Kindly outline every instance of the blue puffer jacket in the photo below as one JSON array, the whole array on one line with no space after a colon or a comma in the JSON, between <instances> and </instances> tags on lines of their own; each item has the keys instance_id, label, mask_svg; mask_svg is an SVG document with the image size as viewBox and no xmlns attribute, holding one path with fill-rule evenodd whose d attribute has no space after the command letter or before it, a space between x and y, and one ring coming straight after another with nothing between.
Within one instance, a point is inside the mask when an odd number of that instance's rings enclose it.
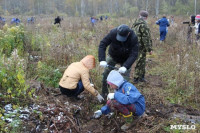
<instances>
[{"instance_id":1,"label":"blue puffer jacket","mask_svg":"<svg viewBox=\"0 0 200 133\"><path fill-rule=\"evenodd\" d=\"M128 105L129 104L134 104L136 109L136 115L139 116L143 114L145 110L145 100L144 96L140 93L134 85L126 81L117 89L116 93L115 91L114 99L117 101L122 104ZM101 110L103 114L107 114L110 113L110 110L108 106L106 105L101 108Z\"/></svg>"},{"instance_id":2,"label":"blue puffer jacket","mask_svg":"<svg viewBox=\"0 0 200 133\"><path fill-rule=\"evenodd\" d=\"M166 31L166 28L171 25L169 23L168 21L164 16L163 18L158 20L157 22L156 20L156 24L160 26L160 31Z\"/></svg>"}]
</instances>

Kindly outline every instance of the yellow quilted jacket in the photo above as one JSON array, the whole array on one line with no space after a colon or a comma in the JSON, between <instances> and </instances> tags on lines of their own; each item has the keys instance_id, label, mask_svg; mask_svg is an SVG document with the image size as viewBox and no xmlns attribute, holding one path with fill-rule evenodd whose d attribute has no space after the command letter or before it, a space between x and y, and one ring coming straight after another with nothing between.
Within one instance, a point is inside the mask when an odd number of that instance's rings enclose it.
<instances>
[{"instance_id":1,"label":"yellow quilted jacket","mask_svg":"<svg viewBox=\"0 0 200 133\"><path fill-rule=\"evenodd\" d=\"M89 69L95 68L94 67L94 63L96 62L91 62L91 60L90 58L86 58L87 56L84 58L79 62L75 62L69 65L67 69L65 71L62 78L61 79L59 83L60 86L64 88L70 89L74 89L76 88L79 81L80 80L82 81L84 88L88 91L93 95L96 96L98 95L98 91L94 89L95 88L90 85L90 82L89 77L90 79L89 73Z\"/></svg>"}]
</instances>

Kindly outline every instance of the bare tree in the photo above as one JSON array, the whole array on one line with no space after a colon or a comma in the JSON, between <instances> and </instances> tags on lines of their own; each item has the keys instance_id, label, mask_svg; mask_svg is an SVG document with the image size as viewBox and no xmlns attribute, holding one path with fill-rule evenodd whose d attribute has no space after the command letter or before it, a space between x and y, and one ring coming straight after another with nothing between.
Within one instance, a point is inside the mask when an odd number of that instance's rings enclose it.
<instances>
[{"instance_id":1,"label":"bare tree","mask_svg":"<svg viewBox=\"0 0 200 133\"><path fill-rule=\"evenodd\" d=\"M159 4L160 6L159 0L156 0L156 17L159 13Z\"/></svg>"},{"instance_id":2,"label":"bare tree","mask_svg":"<svg viewBox=\"0 0 200 133\"><path fill-rule=\"evenodd\" d=\"M81 16L83 17L84 16L84 12L85 8L84 0L81 0Z\"/></svg>"},{"instance_id":3,"label":"bare tree","mask_svg":"<svg viewBox=\"0 0 200 133\"><path fill-rule=\"evenodd\" d=\"M108 4L110 8L109 9L109 13L112 14L113 12L113 3L112 5L113 1L114 0L108 0L111 2Z\"/></svg>"},{"instance_id":4,"label":"bare tree","mask_svg":"<svg viewBox=\"0 0 200 133\"><path fill-rule=\"evenodd\" d=\"M194 11L195 16L196 14L196 0L195 1L195 3L194 8L195 6Z\"/></svg>"},{"instance_id":5,"label":"bare tree","mask_svg":"<svg viewBox=\"0 0 200 133\"><path fill-rule=\"evenodd\" d=\"M6 1L8 0L4 0L4 5L5 3L4 7L4 11L6 15L7 8L7 4Z\"/></svg>"},{"instance_id":6,"label":"bare tree","mask_svg":"<svg viewBox=\"0 0 200 133\"><path fill-rule=\"evenodd\" d=\"M84 16L102 14L108 13L112 16L114 12L118 15L128 16L132 14L129 13L137 13L139 9L140 10L143 9L148 11L151 15L156 14L154 15L158 15L163 5L169 10L162 10L163 12L174 13L184 13L179 11L176 12L176 10L181 10L180 7L185 6L183 7L188 7L188 11L196 13L198 13L200 10L197 5L199 5L200 4L199 0L144 0L0 0L0 9L1 13L5 13L8 11L10 15L17 14L31 14L29 13L38 14L51 14L56 12L57 13L65 13L70 16ZM176 7L174 8L169 8L171 7Z\"/></svg>"},{"instance_id":7,"label":"bare tree","mask_svg":"<svg viewBox=\"0 0 200 133\"><path fill-rule=\"evenodd\" d=\"M148 8L149 0L146 0L146 11L148 11Z\"/></svg>"}]
</instances>

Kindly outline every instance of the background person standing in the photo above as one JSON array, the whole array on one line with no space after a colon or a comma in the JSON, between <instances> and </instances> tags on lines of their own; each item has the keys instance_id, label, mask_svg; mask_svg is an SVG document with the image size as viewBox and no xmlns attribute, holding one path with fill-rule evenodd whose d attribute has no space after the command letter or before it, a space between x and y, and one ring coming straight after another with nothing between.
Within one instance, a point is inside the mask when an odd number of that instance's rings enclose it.
<instances>
[{"instance_id":1,"label":"background person standing","mask_svg":"<svg viewBox=\"0 0 200 133\"><path fill-rule=\"evenodd\" d=\"M139 48L139 53L136 66L135 68L134 79L134 83L142 82L146 82L145 75L146 57L146 52L149 52L149 54L152 54L152 42L150 30L146 22L146 21L148 17L148 12L143 10L139 12L139 19L136 20L132 27L134 30L138 38Z\"/></svg>"},{"instance_id":2,"label":"background person standing","mask_svg":"<svg viewBox=\"0 0 200 133\"><path fill-rule=\"evenodd\" d=\"M198 16L197 14L195 18L196 22L195 26L196 30L195 28L196 41L198 45L199 44L200 36L200 14L198 14Z\"/></svg>"},{"instance_id":3,"label":"background person standing","mask_svg":"<svg viewBox=\"0 0 200 133\"><path fill-rule=\"evenodd\" d=\"M166 17L166 15L163 15L163 18L162 18L157 21L156 22L157 25L159 25L160 37L160 41L162 44L163 40L164 42L167 34L167 27L171 26L170 25Z\"/></svg>"}]
</instances>

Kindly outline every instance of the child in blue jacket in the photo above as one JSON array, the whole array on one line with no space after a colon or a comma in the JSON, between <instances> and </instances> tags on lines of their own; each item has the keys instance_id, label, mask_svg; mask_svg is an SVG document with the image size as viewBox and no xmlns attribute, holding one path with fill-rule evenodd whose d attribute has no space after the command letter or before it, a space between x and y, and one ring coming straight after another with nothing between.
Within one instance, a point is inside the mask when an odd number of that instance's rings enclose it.
<instances>
[{"instance_id":1,"label":"child in blue jacket","mask_svg":"<svg viewBox=\"0 0 200 133\"><path fill-rule=\"evenodd\" d=\"M164 42L167 34L167 27L171 26L170 25L169 22L166 17L167 16L163 15L163 18L162 18L157 21L156 22L157 25L159 25L160 37L160 41L162 42L163 40Z\"/></svg>"},{"instance_id":2,"label":"child in blue jacket","mask_svg":"<svg viewBox=\"0 0 200 133\"><path fill-rule=\"evenodd\" d=\"M145 109L145 101L144 97L137 89L134 85L124 80L124 79L120 73L118 71L112 70L109 74L107 78L107 82L111 89L114 89L115 92L113 93L109 93L107 97L107 104L100 109L102 110L99 110L94 113L94 117L97 118L98 118L103 114L105 115L116 110L125 118L133 118L133 116L140 116L144 113ZM124 125L121 127L126 126L128 125Z\"/></svg>"}]
</instances>

